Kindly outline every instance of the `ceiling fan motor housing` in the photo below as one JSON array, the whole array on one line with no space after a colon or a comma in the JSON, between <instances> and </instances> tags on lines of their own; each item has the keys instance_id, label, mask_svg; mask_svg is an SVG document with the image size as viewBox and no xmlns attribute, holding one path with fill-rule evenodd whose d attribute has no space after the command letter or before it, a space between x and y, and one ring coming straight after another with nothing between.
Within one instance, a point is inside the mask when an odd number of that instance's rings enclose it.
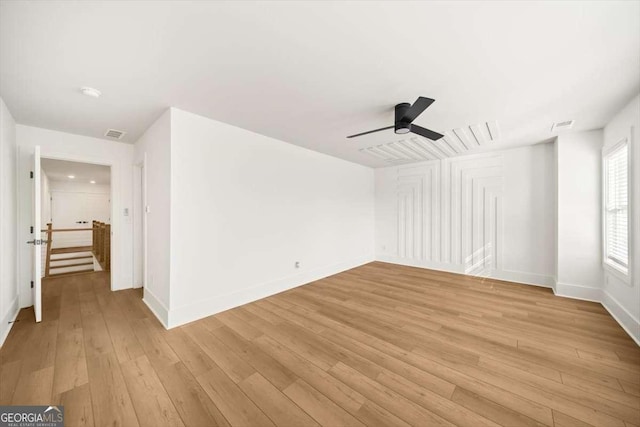
<instances>
[{"instance_id":1,"label":"ceiling fan motor housing","mask_svg":"<svg viewBox=\"0 0 640 427\"><path fill-rule=\"evenodd\" d=\"M411 105L410 103L400 103L395 106L395 125L394 132L397 134L405 134L411 132L411 124L407 122L404 122L401 120L405 113Z\"/></svg>"}]
</instances>

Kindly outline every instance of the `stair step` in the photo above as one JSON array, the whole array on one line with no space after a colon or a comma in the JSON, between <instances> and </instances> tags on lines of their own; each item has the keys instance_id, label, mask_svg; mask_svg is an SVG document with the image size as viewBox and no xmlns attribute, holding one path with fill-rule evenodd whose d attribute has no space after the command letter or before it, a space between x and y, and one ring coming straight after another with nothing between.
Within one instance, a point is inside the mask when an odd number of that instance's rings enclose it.
<instances>
[{"instance_id":1,"label":"stair step","mask_svg":"<svg viewBox=\"0 0 640 427\"><path fill-rule=\"evenodd\" d=\"M50 265L50 270L55 269L65 268L72 267L80 266L89 265L93 266L93 261L89 262L79 263L72 264L54 265Z\"/></svg>"},{"instance_id":2,"label":"stair step","mask_svg":"<svg viewBox=\"0 0 640 427\"><path fill-rule=\"evenodd\" d=\"M78 255L80 256L61 257L51 258L50 260L51 262L60 261L65 261L69 260L82 259L91 258L94 256L90 255Z\"/></svg>"},{"instance_id":3,"label":"stair step","mask_svg":"<svg viewBox=\"0 0 640 427\"><path fill-rule=\"evenodd\" d=\"M56 248L52 248L51 251L52 254L58 254L74 252L90 252L93 250L92 246L82 246L80 247L76 247Z\"/></svg>"}]
</instances>

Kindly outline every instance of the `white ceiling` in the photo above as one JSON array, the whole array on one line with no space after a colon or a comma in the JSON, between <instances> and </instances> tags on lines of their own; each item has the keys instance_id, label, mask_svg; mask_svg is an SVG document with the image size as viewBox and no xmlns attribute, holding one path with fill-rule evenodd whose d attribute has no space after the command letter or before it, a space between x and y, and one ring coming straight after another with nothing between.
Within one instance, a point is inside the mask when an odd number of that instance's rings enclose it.
<instances>
[{"instance_id":1,"label":"white ceiling","mask_svg":"<svg viewBox=\"0 0 640 427\"><path fill-rule=\"evenodd\" d=\"M19 123L99 137L110 127L128 132L124 140L132 143L169 105L371 167L387 164L361 148L399 141L392 130L348 140L344 136L392 124L394 104L413 101L420 95L437 100L415 123L442 132L497 120L502 137L478 150L543 142L554 136L550 131L553 122L576 119L574 130L601 128L640 88L640 2L405 2L107 2L2 2L0 8L0 94ZM80 86L93 86L104 93L99 100L80 95Z\"/></svg>"},{"instance_id":2,"label":"white ceiling","mask_svg":"<svg viewBox=\"0 0 640 427\"><path fill-rule=\"evenodd\" d=\"M46 174L50 181L74 182L77 183L88 184L93 180L98 185L110 185L110 167L101 165L41 158L41 168ZM71 179L67 176L72 175L76 178Z\"/></svg>"}]
</instances>

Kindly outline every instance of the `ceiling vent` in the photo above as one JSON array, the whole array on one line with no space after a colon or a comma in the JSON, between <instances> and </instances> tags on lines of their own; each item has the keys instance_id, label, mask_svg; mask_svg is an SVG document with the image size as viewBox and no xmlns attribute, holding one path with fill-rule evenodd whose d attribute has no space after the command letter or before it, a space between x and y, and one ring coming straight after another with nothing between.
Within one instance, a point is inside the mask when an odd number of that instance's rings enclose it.
<instances>
[{"instance_id":1,"label":"ceiling vent","mask_svg":"<svg viewBox=\"0 0 640 427\"><path fill-rule=\"evenodd\" d=\"M121 139L126 133L126 132L118 130L112 129L108 129L105 134L106 137L108 137L116 139Z\"/></svg>"},{"instance_id":2,"label":"ceiling vent","mask_svg":"<svg viewBox=\"0 0 640 427\"><path fill-rule=\"evenodd\" d=\"M558 122L553 124L551 130L551 132L555 132L559 131L568 130L572 128L574 124L574 120L570 120L568 121Z\"/></svg>"}]
</instances>

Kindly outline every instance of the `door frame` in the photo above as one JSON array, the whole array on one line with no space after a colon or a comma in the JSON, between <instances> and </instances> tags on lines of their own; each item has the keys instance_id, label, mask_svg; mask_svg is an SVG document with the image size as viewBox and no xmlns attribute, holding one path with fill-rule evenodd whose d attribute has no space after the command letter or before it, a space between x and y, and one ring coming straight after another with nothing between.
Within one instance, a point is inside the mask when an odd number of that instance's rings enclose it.
<instances>
[{"instance_id":1,"label":"door frame","mask_svg":"<svg viewBox=\"0 0 640 427\"><path fill-rule=\"evenodd\" d=\"M147 276L148 245L147 222L147 199L146 152L142 160L134 165L133 171L134 177L133 194L134 202L133 206L134 234L134 240L133 244L134 248L133 257L134 281L133 286L135 289L144 288L148 285ZM141 283L136 283L136 275L135 270L141 267ZM140 234L136 235L136 228L140 225ZM139 238L139 242L135 241Z\"/></svg>"},{"instance_id":2,"label":"door frame","mask_svg":"<svg viewBox=\"0 0 640 427\"><path fill-rule=\"evenodd\" d=\"M43 159L59 160L107 166L110 168L109 193L110 200L111 236L119 232L120 221L115 222L114 199L114 189L117 182L114 178L117 176L113 171L118 169L113 161L107 161L90 156L65 153L60 153L43 151L41 146L40 158ZM110 290L114 291L114 278L117 276L113 270L120 271L120 260L114 256L114 249L115 245L110 244L110 256L112 268L110 274ZM36 208L32 205L32 209Z\"/></svg>"}]
</instances>

